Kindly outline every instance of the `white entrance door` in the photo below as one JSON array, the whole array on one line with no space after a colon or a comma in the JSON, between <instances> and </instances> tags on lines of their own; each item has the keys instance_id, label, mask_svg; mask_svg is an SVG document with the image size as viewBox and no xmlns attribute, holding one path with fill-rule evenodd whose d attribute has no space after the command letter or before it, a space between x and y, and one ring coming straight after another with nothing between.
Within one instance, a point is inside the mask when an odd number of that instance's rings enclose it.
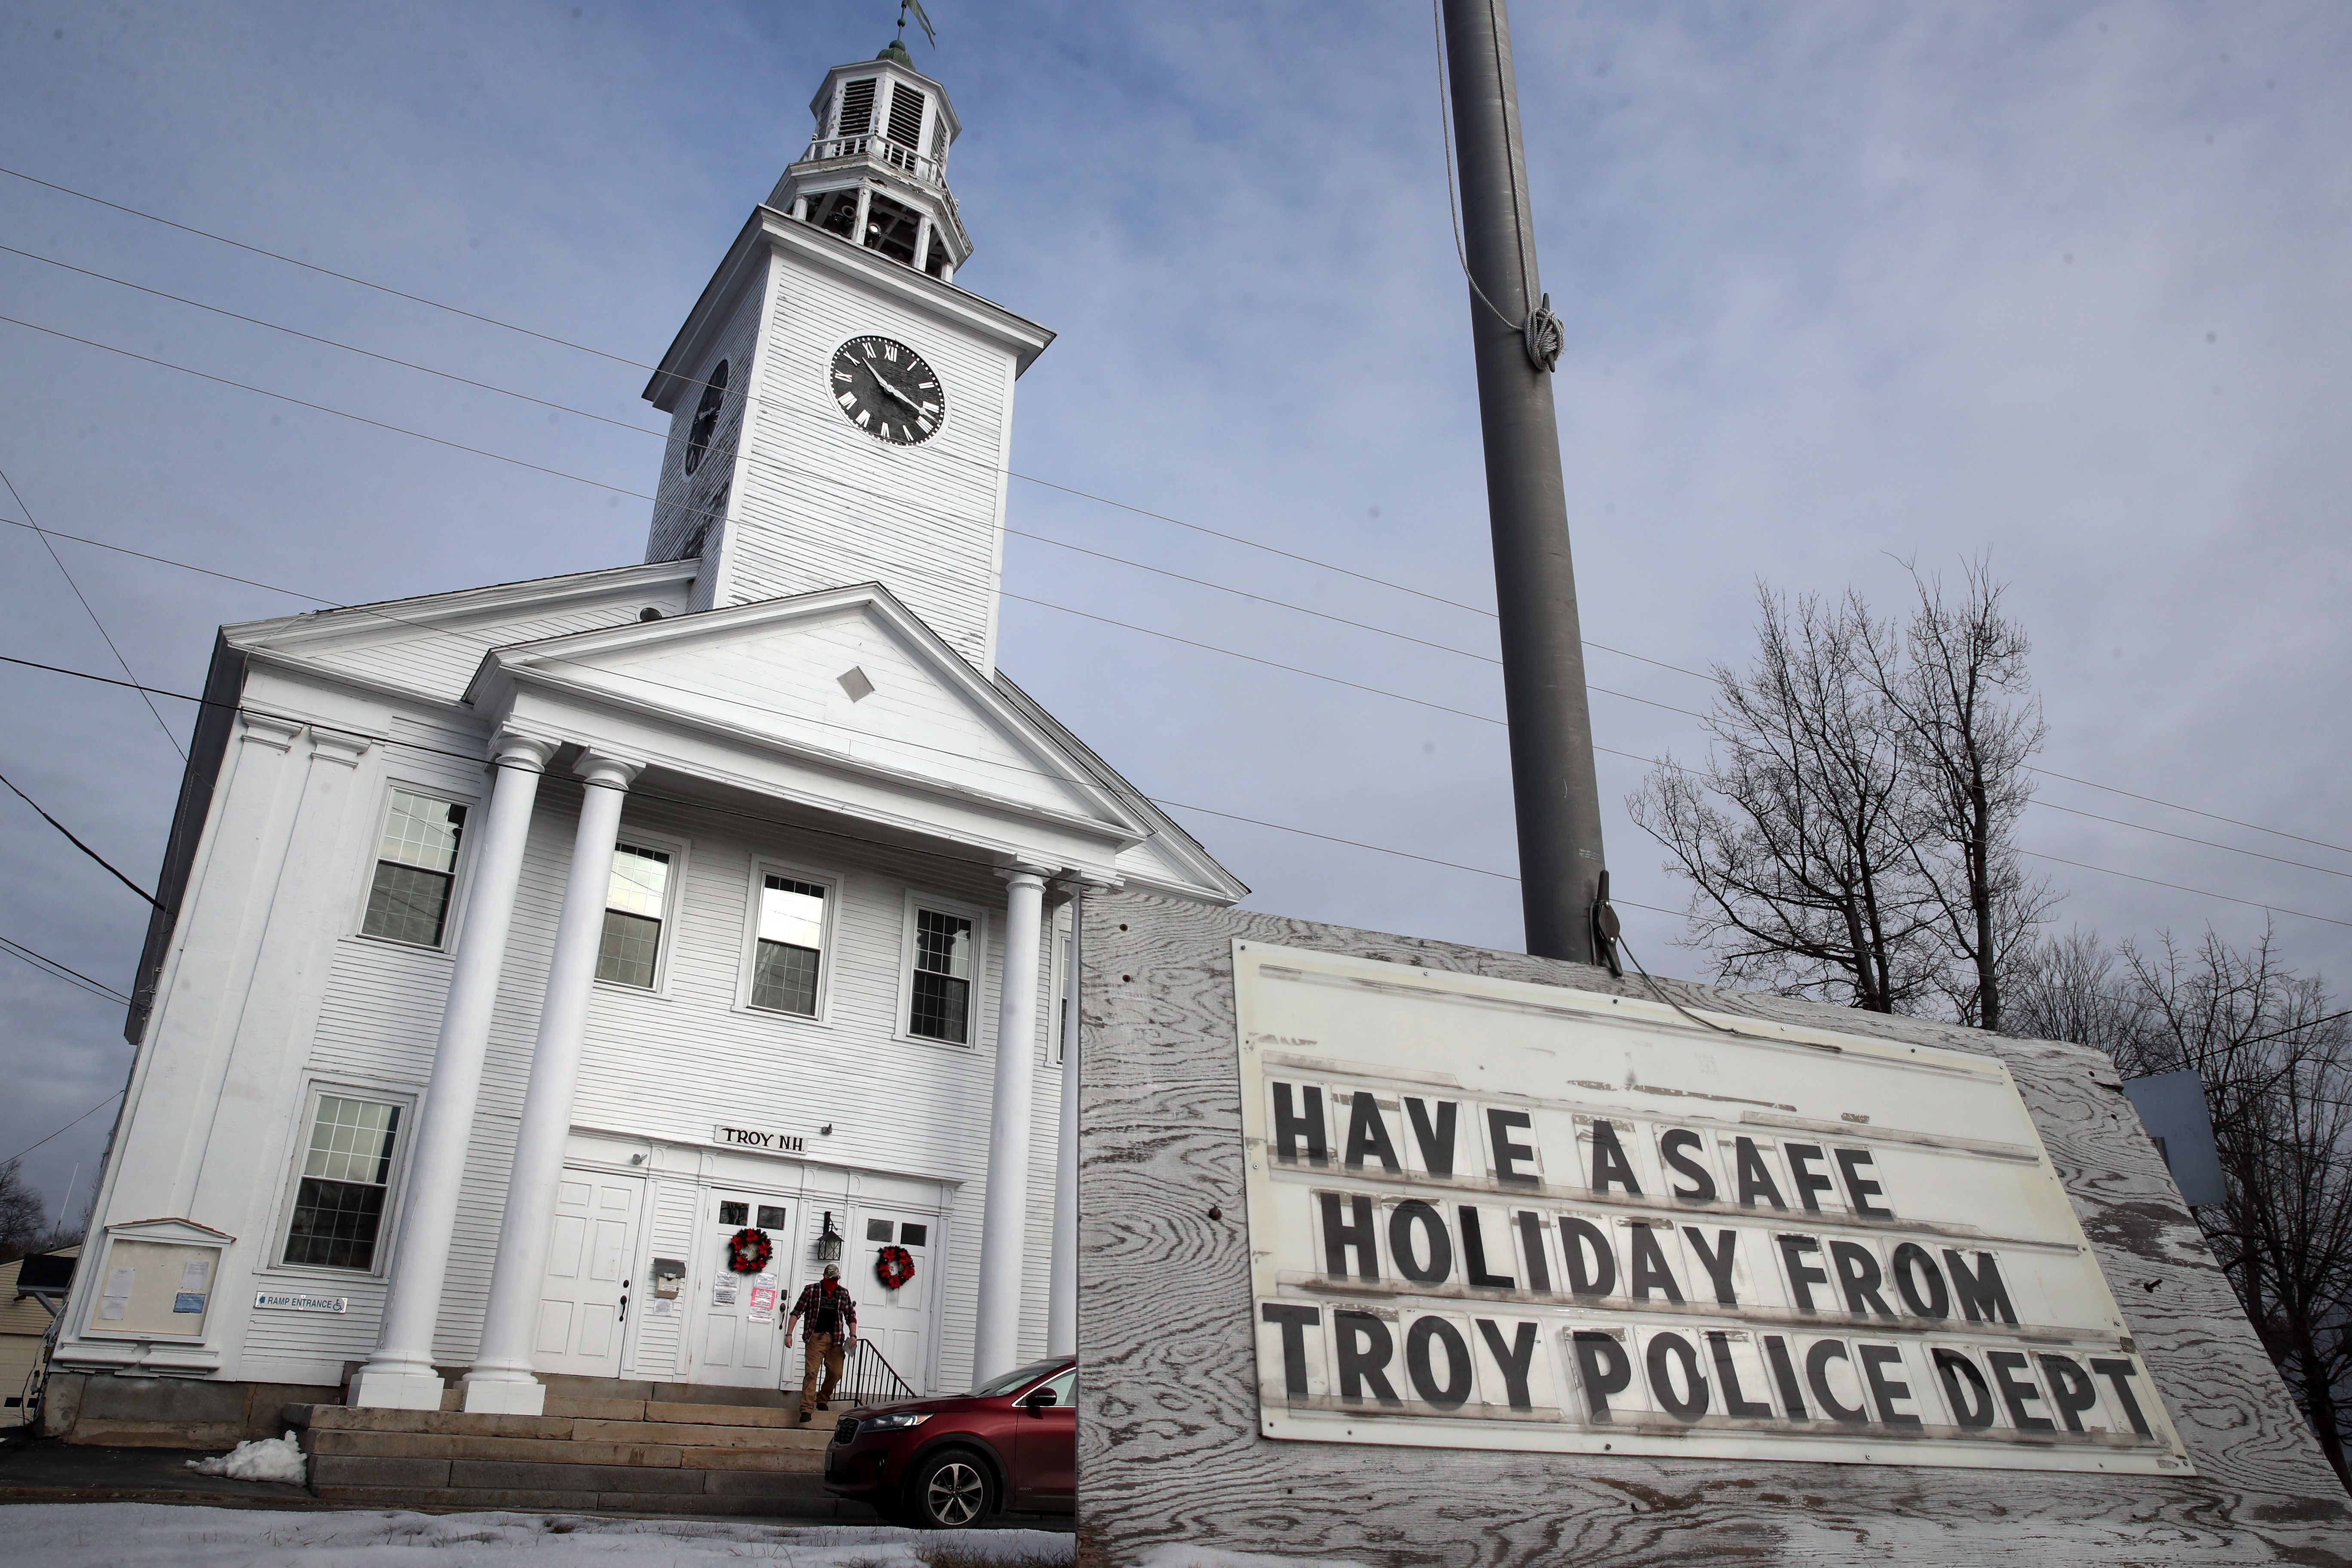
<instances>
[{"instance_id":1,"label":"white entrance door","mask_svg":"<svg viewBox=\"0 0 2352 1568\"><path fill-rule=\"evenodd\" d=\"M862 1207L853 1214L852 1237L862 1237L863 1246L845 1250L844 1279L857 1303L859 1331L918 1394L926 1393L936 1272L931 1240L937 1219L929 1215ZM898 1290L889 1290L876 1275L876 1265L884 1247L902 1247L913 1259L914 1276Z\"/></svg>"},{"instance_id":2,"label":"white entrance door","mask_svg":"<svg viewBox=\"0 0 2352 1568\"><path fill-rule=\"evenodd\" d=\"M791 1308L784 1293L794 1241L787 1206L777 1198L713 1188L706 1193L701 1295L692 1309L697 1334L690 1376L695 1383L772 1389L782 1386L783 1316ZM739 1274L728 1265L730 1237L747 1227L761 1229L770 1237L773 1255L762 1271Z\"/></svg>"},{"instance_id":3,"label":"white entrance door","mask_svg":"<svg viewBox=\"0 0 2352 1568\"><path fill-rule=\"evenodd\" d=\"M537 1371L612 1378L619 1374L625 1323L634 1283L631 1273L645 1184L641 1178L566 1170L560 1181L531 1359Z\"/></svg>"}]
</instances>

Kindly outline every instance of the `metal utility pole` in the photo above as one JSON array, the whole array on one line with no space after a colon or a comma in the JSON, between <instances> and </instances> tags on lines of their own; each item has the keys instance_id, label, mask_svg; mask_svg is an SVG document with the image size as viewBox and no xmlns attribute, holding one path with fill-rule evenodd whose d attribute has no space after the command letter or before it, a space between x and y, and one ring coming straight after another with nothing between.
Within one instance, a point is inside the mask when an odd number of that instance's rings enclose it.
<instances>
[{"instance_id":1,"label":"metal utility pole","mask_svg":"<svg viewBox=\"0 0 2352 1568\"><path fill-rule=\"evenodd\" d=\"M1550 374L1560 347L1559 328L1540 294L1507 25L1503 0L1444 0L1443 13L1460 174L1460 195L1487 476L1528 950L1535 955L1613 964L1614 918L1606 911L1600 807Z\"/></svg>"}]
</instances>

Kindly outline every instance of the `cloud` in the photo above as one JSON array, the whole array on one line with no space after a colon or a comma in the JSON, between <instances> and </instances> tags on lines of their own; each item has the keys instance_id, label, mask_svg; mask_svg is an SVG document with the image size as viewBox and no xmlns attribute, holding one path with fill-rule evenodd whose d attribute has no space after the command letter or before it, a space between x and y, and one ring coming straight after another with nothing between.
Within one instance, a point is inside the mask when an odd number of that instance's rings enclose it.
<instances>
[{"instance_id":1,"label":"cloud","mask_svg":"<svg viewBox=\"0 0 2352 1568\"><path fill-rule=\"evenodd\" d=\"M1570 327L1557 392L1587 635L1694 669L1747 656L1752 583L1897 596L1896 554L1938 563L1989 550L2036 637L2055 770L2340 844L2347 538L2346 75L2352 29L2340 7L1991 5L1919 10L1830 4L1800 8L1520 6L1516 34L1544 281ZM1014 462L1027 472L1477 606L1492 600L1465 294L1449 234L1428 19L1410 8L1068 5L940 8L941 49L918 58L950 87L966 126L951 176L980 250L958 279L1062 334L1022 384ZM113 13L26 3L0 19L0 140L11 166L638 362L656 357L741 221L806 135L805 100L828 65L871 54L888 34L887 7L527 5L491 10L262 5ZM0 460L43 522L340 599L370 599L635 560L645 504L1 326ZM1004 611L1003 667L1154 795L1510 872L1515 867L1506 751L1499 729L1013 602ZM638 419L641 370L365 291L0 177L8 244L615 417ZM2 312L631 489L650 489L658 443L0 256ZM1502 712L1495 667L1015 539L1007 563L1015 592L1489 715ZM129 869L159 864L179 763L131 699L9 670L1 764ZM1509 947L1518 933L1514 885L1202 816L1188 819L1276 911ZM1491 656L1490 618L1020 482L1020 528ZM106 1009L23 969L0 973L3 1154L119 1088L128 1054ZM0 811L11 889L0 932L125 985L144 910L26 813ZM301 607L299 601L60 544L142 678L193 690L218 623ZM2344 879L2051 813L2033 819L2032 847L2070 858L2345 919ZM2 528L8 653L101 669L109 656L36 542ZM2110 932L2259 925L2260 911L2062 868L2065 917ZM2053 781L2051 800L2350 871L2349 858ZM1599 742L1645 757L1696 744L1687 718L1596 695ZM1608 847L1622 896L1678 907L1656 852L1612 809ZM1687 708L1701 682L1596 651L1595 683ZM1629 932L1653 967L1695 968L1674 920L1633 910ZM2294 962L2343 973L2344 930L2281 917ZM103 1142L101 1116L31 1163L53 1194ZM1619 801L1642 769L1604 756L1603 797Z\"/></svg>"}]
</instances>

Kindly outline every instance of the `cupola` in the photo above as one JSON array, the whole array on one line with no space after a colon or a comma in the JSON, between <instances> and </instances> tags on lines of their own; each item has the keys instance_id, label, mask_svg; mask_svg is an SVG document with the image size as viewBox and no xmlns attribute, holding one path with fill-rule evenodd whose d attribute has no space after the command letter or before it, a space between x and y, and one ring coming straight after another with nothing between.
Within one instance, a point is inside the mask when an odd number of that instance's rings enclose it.
<instances>
[{"instance_id":1,"label":"cupola","mask_svg":"<svg viewBox=\"0 0 2352 1568\"><path fill-rule=\"evenodd\" d=\"M948 151L961 129L951 104L940 84L916 71L903 46L894 42L872 60L833 68L811 104L815 132L805 153L787 168L767 205L929 275L949 282L973 249L946 182Z\"/></svg>"}]
</instances>

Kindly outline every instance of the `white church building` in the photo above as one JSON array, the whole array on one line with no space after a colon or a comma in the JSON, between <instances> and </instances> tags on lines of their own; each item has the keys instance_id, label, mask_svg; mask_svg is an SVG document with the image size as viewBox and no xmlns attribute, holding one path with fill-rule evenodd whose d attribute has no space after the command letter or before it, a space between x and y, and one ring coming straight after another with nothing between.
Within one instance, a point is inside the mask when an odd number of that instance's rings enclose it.
<instances>
[{"instance_id":1,"label":"white church building","mask_svg":"<svg viewBox=\"0 0 2352 1568\"><path fill-rule=\"evenodd\" d=\"M953 1390L1036 1356L1070 1330L1071 1126L1064 1109L1072 897L1122 884L1223 907L1246 889L995 668L1014 385L1053 334L953 282L972 247L944 176L959 124L946 93L895 50L825 77L812 143L738 233L644 393L672 422L644 563L233 626L220 632L128 1026L138 1051L53 1363L63 1375L304 1387L358 1406L537 1414L551 1374L755 1390L798 1386L780 1331L795 1292L837 1257L874 1353L916 1392Z\"/></svg>"}]
</instances>

